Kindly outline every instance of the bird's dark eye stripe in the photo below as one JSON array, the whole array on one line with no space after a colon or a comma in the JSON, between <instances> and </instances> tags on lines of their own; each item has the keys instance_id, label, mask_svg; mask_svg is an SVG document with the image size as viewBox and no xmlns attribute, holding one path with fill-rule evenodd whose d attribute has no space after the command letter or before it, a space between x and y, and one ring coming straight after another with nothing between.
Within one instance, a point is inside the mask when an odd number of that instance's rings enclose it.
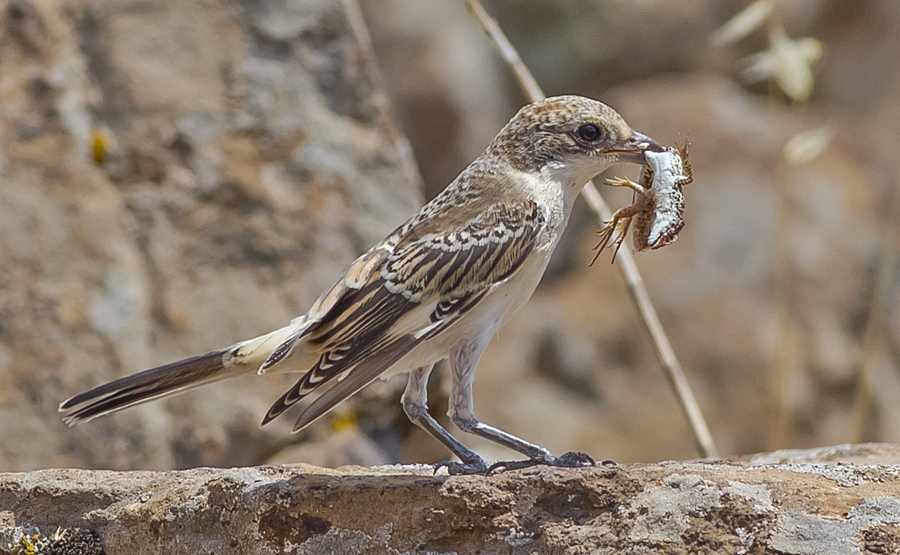
<instances>
[{"instance_id":1,"label":"bird's dark eye stripe","mask_svg":"<svg viewBox=\"0 0 900 555\"><path fill-rule=\"evenodd\" d=\"M602 134L601 129L596 125L592 123L586 123L579 127L576 132L578 137L583 140L589 142L593 142L599 139Z\"/></svg>"}]
</instances>

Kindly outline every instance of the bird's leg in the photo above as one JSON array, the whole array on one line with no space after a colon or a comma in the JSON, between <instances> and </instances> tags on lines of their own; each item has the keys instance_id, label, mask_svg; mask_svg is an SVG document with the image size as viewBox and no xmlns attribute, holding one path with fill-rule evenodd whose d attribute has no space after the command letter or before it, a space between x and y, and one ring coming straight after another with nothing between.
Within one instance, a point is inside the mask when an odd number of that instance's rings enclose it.
<instances>
[{"instance_id":1,"label":"bird's leg","mask_svg":"<svg viewBox=\"0 0 900 555\"><path fill-rule=\"evenodd\" d=\"M482 423L475 418L473 410L474 406L472 387L475 369L481 350L473 345L464 345L451 354L451 364L453 371L453 384L448 415L456 425L465 432L477 435L525 455L529 460L504 462L494 464L488 470L501 467L510 469L527 467L540 464L544 465L574 467L579 466L592 466L595 462L585 453L570 453L557 457L545 448L526 441L492 426Z\"/></svg>"},{"instance_id":2,"label":"bird's leg","mask_svg":"<svg viewBox=\"0 0 900 555\"><path fill-rule=\"evenodd\" d=\"M410 372L407 386L402 397L402 404L404 411L410 420L440 442L457 456L463 462L449 461L441 462L435 466L435 472L443 467L447 467L449 474L470 474L483 473L487 470L488 466L483 459L460 443L432 417L428 414L427 405L427 383L433 364Z\"/></svg>"}]
</instances>

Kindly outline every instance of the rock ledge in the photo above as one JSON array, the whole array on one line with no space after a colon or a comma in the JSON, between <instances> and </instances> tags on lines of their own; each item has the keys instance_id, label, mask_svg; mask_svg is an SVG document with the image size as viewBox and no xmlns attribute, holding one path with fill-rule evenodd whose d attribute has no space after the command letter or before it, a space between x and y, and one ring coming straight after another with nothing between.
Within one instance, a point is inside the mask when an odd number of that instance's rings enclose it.
<instances>
[{"instance_id":1,"label":"rock ledge","mask_svg":"<svg viewBox=\"0 0 900 555\"><path fill-rule=\"evenodd\" d=\"M538 468L474 477L433 476L429 466L352 467L330 470L301 464L227 469L202 468L167 472L123 472L62 469L0 474L0 552L25 552L37 534L45 552L129 554L210 553L256 554L495 553L820 553L851 554L900 552L900 446L869 444L841 446L807 451L783 451L729 461L696 461L608 466L578 470Z\"/></svg>"}]
</instances>

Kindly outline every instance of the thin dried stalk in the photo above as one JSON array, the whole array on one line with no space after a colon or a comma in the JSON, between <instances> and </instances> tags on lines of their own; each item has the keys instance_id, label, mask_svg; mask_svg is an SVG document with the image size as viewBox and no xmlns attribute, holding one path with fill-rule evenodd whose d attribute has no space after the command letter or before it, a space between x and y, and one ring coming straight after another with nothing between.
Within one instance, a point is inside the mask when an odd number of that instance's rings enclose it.
<instances>
[{"instance_id":1,"label":"thin dried stalk","mask_svg":"<svg viewBox=\"0 0 900 555\"><path fill-rule=\"evenodd\" d=\"M775 178L778 193L777 202L778 207L774 246L774 300L777 318L776 347L776 356L772 370L770 406L770 449L790 447L794 442L794 429L795 405L791 390L792 383L796 380L798 372L797 363L796 327L791 314L789 241L790 213L788 189L789 183L785 161L780 160L776 169Z\"/></svg>"},{"instance_id":2,"label":"thin dried stalk","mask_svg":"<svg viewBox=\"0 0 900 555\"><path fill-rule=\"evenodd\" d=\"M854 399L855 442L875 441L870 429L872 412L876 407L874 369L882 342L882 338L880 324L882 303L887 280L891 278L892 271L897 261L897 254L892 245L885 245L879 265L867 320L860 346L859 376Z\"/></svg>"},{"instance_id":3,"label":"thin dried stalk","mask_svg":"<svg viewBox=\"0 0 900 555\"><path fill-rule=\"evenodd\" d=\"M619 254L619 266L631 297L644 324L652 339L664 371L686 417L694 435L698 452L703 458L718 458L719 454L693 393L659 319L630 251L626 250ZM527 97L533 102L543 99L545 95L528 69L495 20L489 16L479 0L465 0L468 7L498 50L501 56L511 69ZM612 217L612 212L592 181L583 188L583 196L592 210L598 215L602 225Z\"/></svg>"},{"instance_id":4,"label":"thin dried stalk","mask_svg":"<svg viewBox=\"0 0 900 555\"><path fill-rule=\"evenodd\" d=\"M792 310L791 290L790 221L792 212L789 190L791 168L811 159L796 156L795 145L786 145L776 169L775 178L778 193L777 202L777 223L775 235L774 299L777 317L776 359L773 369L773 389L770 401L772 411L770 417L771 424L770 439L772 449L795 444L795 428L796 400L792 390L800 373L801 355L797 342L802 338L796 324ZM794 53L783 56L776 55L779 76L769 88L769 102L774 103L777 92L775 85L785 94L794 101L798 114L806 109L808 98L814 84L810 67L798 68L804 64ZM767 23L767 29L772 52L776 53L791 49L785 45L786 35L784 28L782 3L776 0ZM789 143L796 140L796 135Z\"/></svg>"},{"instance_id":5,"label":"thin dried stalk","mask_svg":"<svg viewBox=\"0 0 900 555\"><path fill-rule=\"evenodd\" d=\"M881 253L867 319L861 343L859 379L855 399L856 441L870 441L869 425L876 401L875 392L877 388L874 378L874 368L883 340L881 322L886 293L894 279L894 272L900 253L900 224L897 219L900 214L900 191L893 189L889 208L883 224Z\"/></svg>"}]
</instances>

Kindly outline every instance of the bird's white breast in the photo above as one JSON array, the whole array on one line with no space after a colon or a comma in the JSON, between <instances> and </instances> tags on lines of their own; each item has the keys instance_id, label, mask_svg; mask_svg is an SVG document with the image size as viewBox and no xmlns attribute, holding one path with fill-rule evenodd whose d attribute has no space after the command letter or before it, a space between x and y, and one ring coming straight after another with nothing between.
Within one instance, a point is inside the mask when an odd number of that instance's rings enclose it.
<instances>
[{"instance_id":1,"label":"bird's white breast","mask_svg":"<svg viewBox=\"0 0 900 555\"><path fill-rule=\"evenodd\" d=\"M486 343L499 328L505 319L522 307L530 298L538 285L546 269L553 251L557 245L568 220L577 192L543 176L521 173L515 179L516 187L510 194L514 197L527 198L538 203L545 215L546 223L540 231L536 247L516 273L497 285L476 306L449 329L417 347L398 364L389 374L407 371L436 362L446 357L450 350L462 342L473 340Z\"/></svg>"}]
</instances>

